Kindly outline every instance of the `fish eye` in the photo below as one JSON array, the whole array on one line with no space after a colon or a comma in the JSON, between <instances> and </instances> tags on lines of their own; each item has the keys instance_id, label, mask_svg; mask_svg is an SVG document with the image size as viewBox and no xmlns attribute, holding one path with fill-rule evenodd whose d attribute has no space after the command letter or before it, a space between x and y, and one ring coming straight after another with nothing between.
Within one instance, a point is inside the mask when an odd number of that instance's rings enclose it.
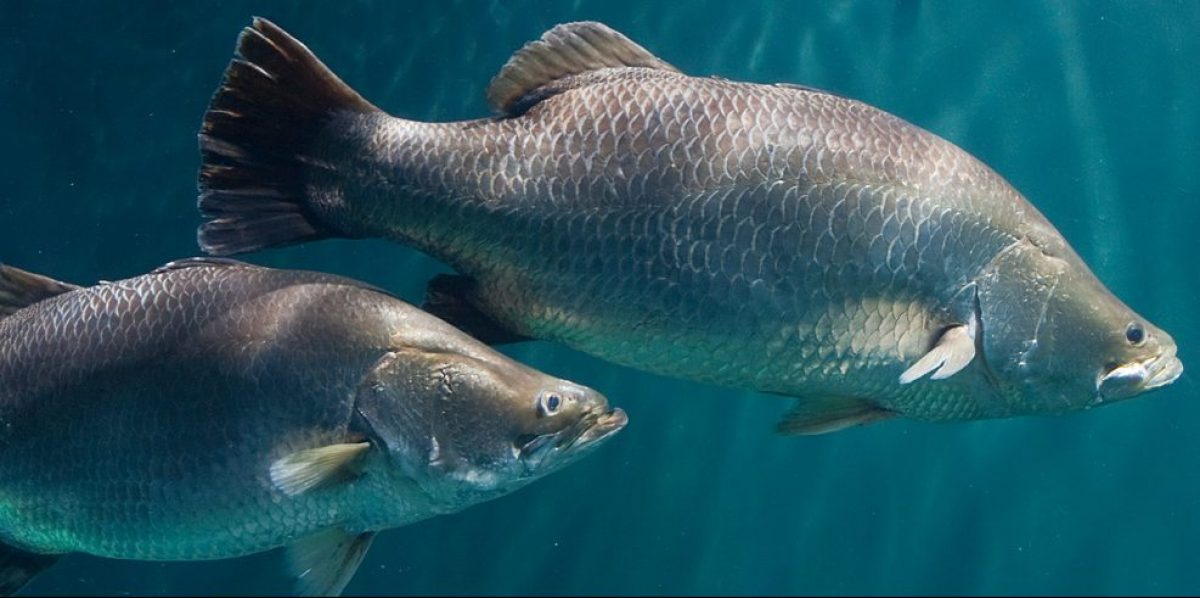
<instances>
[{"instance_id":1,"label":"fish eye","mask_svg":"<svg viewBox=\"0 0 1200 598\"><path fill-rule=\"evenodd\" d=\"M546 392L539 395L537 407L539 416L547 416L555 414L559 409L563 402L562 398L557 392Z\"/></svg>"},{"instance_id":2,"label":"fish eye","mask_svg":"<svg viewBox=\"0 0 1200 598\"><path fill-rule=\"evenodd\" d=\"M1135 322L1129 324L1125 333L1126 338L1129 343L1135 346L1140 346L1145 340L1145 332L1143 328Z\"/></svg>"}]
</instances>

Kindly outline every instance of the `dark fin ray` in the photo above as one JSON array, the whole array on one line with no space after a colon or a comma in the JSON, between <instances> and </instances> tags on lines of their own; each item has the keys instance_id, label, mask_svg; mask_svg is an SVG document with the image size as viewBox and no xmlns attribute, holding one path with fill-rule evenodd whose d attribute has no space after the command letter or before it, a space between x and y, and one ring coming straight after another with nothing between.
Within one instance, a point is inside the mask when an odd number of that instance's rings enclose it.
<instances>
[{"instance_id":1,"label":"dark fin ray","mask_svg":"<svg viewBox=\"0 0 1200 598\"><path fill-rule=\"evenodd\" d=\"M860 398L837 396L818 396L798 398L795 405L776 426L776 431L781 434L792 435L818 435L837 431L850 427L894 417L896 413L879 407L870 401Z\"/></svg>"},{"instance_id":2,"label":"dark fin ray","mask_svg":"<svg viewBox=\"0 0 1200 598\"><path fill-rule=\"evenodd\" d=\"M63 282L6 265L0 264L0 318L6 317L27 306L57 295L80 289L79 286Z\"/></svg>"},{"instance_id":3,"label":"dark fin ray","mask_svg":"<svg viewBox=\"0 0 1200 598\"><path fill-rule=\"evenodd\" d=\"M352 535L339 528L328 528L301 539L288 547L287 553L290 570L296 581L297 594L301 596L338 596L353 577L370 546L375 534L371 532Z\"/></svg>"},{"instance_id":4,"label":"dark fin ray","mask_svg":"<svg viewBox=\"0 0 1200 598\"><path fill-rule=\"evenodd\" d=\"M486 344L495 345L528 341L532 339L509 330L473 305L469 299L476 282L468 276L441 274L430 280L422 309L451 324L469 335Z\"/></svg>"},{"instance_id":5,"label":"dark fin ray","mask_svg":"<svg viewBox=\"0 0 1200 598\"><path fill-rule=\"evenodd\" d=\"M528 43L515 52L492 80L486 94L490 106L497 111L511 116L520 113L555 92L542 90L557 79L605 68L620 67L640 67L679 72L674 68L622 34L601 23L584 21L557 25L543 34L540 39Z\"/></svg>"},{"instance_id":6,"label":"dark fin ray","mask_svg":"<svg viewBox=\"0 0 1200 598\"><path fill-rule=\"evenodd\" d=\"M379 110L346 85L300 42L269 21L256 17L239 37L236 53L205 113L199 139L202 161L199 178L199 209L206 221L198 230L198 241L203 251L221 256L330 237L306 204L308 170L329 167L308 153L331 118L340 113L371 113Z\"/></svg>"},{"instance_id":7,"label":"dark fin ray","mask_svg":"<svg viewBox=\"0 0 1200 598\"><path fill-rule=\"evenodd\" d=\"M63 555L33 553L0 543L0 596L9 596L17 592L41 572L55 564Z\"/></svg>"}]
</instances>

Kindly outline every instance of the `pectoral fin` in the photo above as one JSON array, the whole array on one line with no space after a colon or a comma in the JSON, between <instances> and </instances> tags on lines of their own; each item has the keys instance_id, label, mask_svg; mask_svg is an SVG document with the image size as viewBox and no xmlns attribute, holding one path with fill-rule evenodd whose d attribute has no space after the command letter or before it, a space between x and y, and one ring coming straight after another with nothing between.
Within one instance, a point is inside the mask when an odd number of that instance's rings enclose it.
<instances>
[{"instance_id":1,"label":"pectoral fin","mask_svg":"<svg viewBox=\"0 0 1200 598\"><path fill-rule=\"evenodd\" d=\"M287 550L289 569L296 579L296 593L301 596L339 596L361 563L374 537L374 531L351 535L340 528L334 527L323 530L302 539L289 546Z\"/></svg>"},{"instance_id":2,"label":"pectoral fin","mask_svg":"<svg viewBox=\"0 0 1200 598\"><path fill-rule=\"evenodd\" d=\"M342 479L355 474L353 466L370 447L370 442L336 444L298 451L285 456L275 461L270 468L270 477L275 486L289 496L295 496L329 482Z\"/></svg>"},{"instance_id":3,"label":"pectoral fin","mask_svg":"<svg viewBox=\"0 0 1200 598\"><path fill-rule=\"evenodd\" d=\"M901 384L908 384L928 374L933 381L947 378L967 367L976 355L974 326L958 325L944 331L935 346L915 363L902 373L899 379Z\"/></svg>"},{"instance_id":4,"label":"pectoral fin","mask_svg":"<svg viewBox=\"0 0 1200 598\"><path fill-rule=\"evenodd\" d=\"M877 406L868 400L841 396L817 396L797 399L795 407L786 414L776 427L777 433L791 435L818 435L837 431L850 427L893 417L895 413Z\"/></svg>"}]
</instances>

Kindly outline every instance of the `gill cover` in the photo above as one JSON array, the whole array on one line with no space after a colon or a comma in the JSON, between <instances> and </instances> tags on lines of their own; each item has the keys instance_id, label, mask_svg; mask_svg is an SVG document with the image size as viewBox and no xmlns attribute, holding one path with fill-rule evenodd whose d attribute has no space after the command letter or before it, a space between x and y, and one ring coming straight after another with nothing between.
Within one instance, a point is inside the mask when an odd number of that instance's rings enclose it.
<instances>
[{"instance_id":1,"label":"gill cover","mask_svg":"<svg viewBox=\"0 0 1200 598\"><path fill-rule=\"evenodd\" d=\"M522 383L526 374L517 364L497 364L458 353L409 347L392 351L380 360L360 385L356 405L356 416L362 431L385 447L391 462L429 490L429 480L453 480L478 489L491 490L499 487L516 458L513 445L524 417L533 413L532 398L522 400Z\"/></svg>"},{"instance_id":2,"label":"gill cover","mask_svg":"<svg viewBox=\"0 0 1200 598\"><path fill-rule=\"evenodd\" d=\"M1032 243L1021 241L1000 254L977 280L980 321L981 346L989 373L994 376L993 381L1010 401L1005 407L1013 414L1023 411L1037 411L1036 406L1027 404L1025 399L1013 404L1019 396L1030 398L1027 385L1055 377L1054 360L1045 358L1052 347L1047 346L1052 329L1046 323L1055 316L1051 311L1051 303L1057 287L1068 265L1065 261L1047 256Z\"/></svg>"},{"instance_id":3,"label":"gill cover","mask_svg":"<svg viewBox=\"0 0 1200 598\"><path fill-rule=\"evenodd\" d=\"M379 360L360 384L356 398L355 423L369 437L382 447L395 465L400 466L406 475L416 480L425 479L429 474L429 466L441 461L441 451L436 438L435 404L440 398L429 396L414 376L418 364L428 363L433 355L414 349L405 349L388 353Z\"/></svg>"}]
</instances>

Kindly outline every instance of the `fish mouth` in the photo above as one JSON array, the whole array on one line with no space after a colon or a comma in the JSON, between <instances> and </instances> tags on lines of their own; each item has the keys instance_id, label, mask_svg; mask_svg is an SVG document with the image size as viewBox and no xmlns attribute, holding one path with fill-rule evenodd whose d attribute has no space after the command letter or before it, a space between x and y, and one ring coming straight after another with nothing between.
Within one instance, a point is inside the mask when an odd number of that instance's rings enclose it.
<instances>
[{"instance_id":1,"label":"fish mouth","mask_svg":"<svg viewBox=\"0 0 1200 598\"><path fill-rule=\"evenodd\" d=\"M615 408L606 413L595 415L587 426L572 443L571 447L596 443L607 439L625 427L629 420L623 409Z\"/></svg>"},{"instance_id":2,"label":"fish mouth","mask_svg":"<svg viewBox=\"0 0 1200 598\"><path fill-rule=\"evenodd\" d=\"M1171 384L1180 377L1183 371L1183 365L1173 348L1152 358L1115 367L1102 374L1097 381L1097 389L1105 399L1126 398Z\"/></svg>"},{"instance_id":3,"label":"fish mouth","mask_svg":"<svg viewBox=\"0 0 1200 598\"><path fill-rule=\"evenodd\" d=\"M556 460L566 455L577 456L598 445L624 428L628 421L626 413L620 407L609 410L593 412L584 415L574 424L555 433L536 436L523 443L520 449L520 458L528 464L545 462L547 459ZM560 456L552 459L551 454Z\"/></svg>"},{"instance_id":4,"label":"fish mouth","mask_svg":"<svg viewBox=\"0 0 1200 598\"><path fill-rule=\"evenodd\" d=\"M1182 361L1175 354L1172 350L1169 354L1165 354L1153 360L1148 369L1149 375L1142 385L1143 390L1150 390L1171 384L1180 377L1183 371Z\"/></svg>"}]
</instances>

